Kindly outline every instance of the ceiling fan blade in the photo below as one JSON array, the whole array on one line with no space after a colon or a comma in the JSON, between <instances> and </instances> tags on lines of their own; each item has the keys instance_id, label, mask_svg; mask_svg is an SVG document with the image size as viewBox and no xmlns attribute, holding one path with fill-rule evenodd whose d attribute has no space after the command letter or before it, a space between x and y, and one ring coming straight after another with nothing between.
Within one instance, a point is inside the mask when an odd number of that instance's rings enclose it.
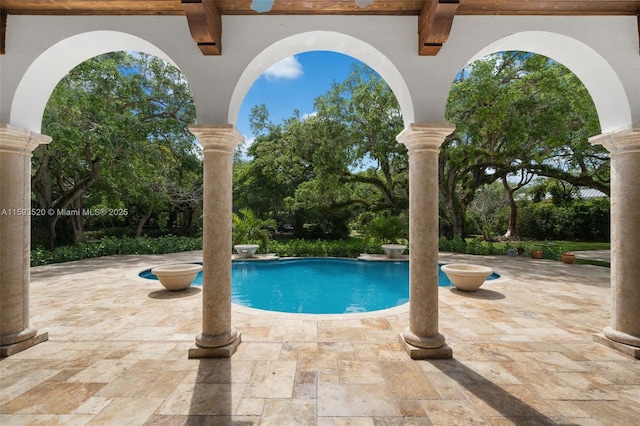
<instances>
[{"instance_id":1,"label":"ceiling fan blade","mask_svg":"<svg viewBox=\"0 0 640 426\"><path fill-rule=\"evenodd\" d=\"M251 4L251 9L259 13L263 13L268 12L272 9L274 2L274 0L253 0Z\"/></svg>"}]
</instances>

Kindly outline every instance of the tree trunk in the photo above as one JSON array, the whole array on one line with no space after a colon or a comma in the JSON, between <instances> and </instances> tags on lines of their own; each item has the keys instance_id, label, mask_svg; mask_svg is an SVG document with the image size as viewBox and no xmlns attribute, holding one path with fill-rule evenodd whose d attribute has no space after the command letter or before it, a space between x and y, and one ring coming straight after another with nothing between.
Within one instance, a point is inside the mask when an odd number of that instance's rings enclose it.
<instances>
[{"instance_id":1,"label":"tree trunk","mask_svg":"<svg viewBox=\"0 0 640 426\"><path fill-rule=\"evenodd\" d=\"M83 209L82 195L78 198L70 203L70 210L72 214L68 216L68 219L73 231L74 237L74 241L86 242L84 234L84 221L82 207Z\"/></svg>"},{"instance_id":2,"label":"tree trunk","mask_svg":"<svg viewBox=\"0 0 640 426\"><path fill-rule=\"evenodd\" d=\"M502 182L505 189L508 201L510 211L508 229L502 237L506 239L518 237L517 228L517 205L514 198L514 190L509 185L506 177L502 177Z\"/></svg>"},{"instance_id":3,"label":"tree trunk","mask_svg":"<svg viewBox=\"0 0 640 426\"><path fill-rule=\"evenodd\" d=\"M143 228L147 221L150 217L153 211L153 206L151 206L140 220L136 229L136 231L135 238L139 238L142 234Z\"/></svg>"},{"instance_id":4,"label":"tree trunk","mask_svg":"<svg viewBox=\"0 0 640 426\"><path fill-rule=\"evenodd\" d=\"M453 236L459 236L463 238L465 237L465 230L466 226L465 219L465 210L462 206L455 193L451 192L451 193L445 195L445 203L450 216L451 217L452 225Z\"/></svg>"},{"instance_id":5,"label":"tree trunk","mask_svg":"<svg viewBox=\"0 0 640 426\"><path fill-rule=\"evenodd\" d=\"M59 217L55 213L50 216L45 216L46 218L45 222L47 227L48 235L48 247L51 251L55 248L56 236L56 225Z\"/></svg>"},{"instance_id":6,"label":"tree trunk","mask_svg":"<svg viewBox=\"0 0 640 426\"><path fill-rule=\"evenodd\" d=\"M299 209L294 212L294 236L297 238L303 238L304 236L304 225L303 214L302 210Z\"/></svg>"}]
</instances>

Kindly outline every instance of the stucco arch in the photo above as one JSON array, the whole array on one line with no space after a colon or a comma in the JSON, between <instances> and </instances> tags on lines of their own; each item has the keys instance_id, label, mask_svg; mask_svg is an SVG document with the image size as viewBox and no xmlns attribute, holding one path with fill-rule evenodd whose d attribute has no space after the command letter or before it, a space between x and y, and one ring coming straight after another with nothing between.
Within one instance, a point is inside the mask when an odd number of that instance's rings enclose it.
<instances>
[{"instance_id":1,"label":"stucco arch","mask_svg":"<svg viewBox=\"0 0 640 426\"><path fill-rule=\"evenodd\" d=\"M371 45L355 37L332 31L312 31L291 36L283 39L273 44L262 51L250 62L241 75L234 89L229 106L228 123L236 123L242 102L247 93L257 78L272 65L283 59L296 54L312 51L331 51L341 53L356 58L374 69L387 83L395 95L402 111L405 127L414 121L414 109L409 89L403 77L391 60Z\"/></svg>"},{"instance_id":2,"label":"stucco arch","mask_svg":"<svg viewBox=\"0 0 640 426\"><path fill-rule=\"evenodd\" d=\"M527 31L510 35L494 42L477 52L467 63L468 64L487 55L501 51L518 50L544 55L561 63L573 72L582 82L592 97L599 117L602 133L609 133L632 128L632 116L629 101L622 82L610 64L597 52L589 46L573 38L555 33L543 31Z\"/></svg>"},{"instance_id":3,"label":"stucco arch","mask_svg":"<svg viewBox=\"0 0 640 426\"><path fill-rule=\"evenodd\" d=\"M144 52L163 59L176 66L172 59L160 49L151 43L137 36L117 31L92 31L67 38L53 45L44 52L32 63L24 74L15 92L11 107L10 120L12 125L35 132L40 133L43 114L48 100L59 81L71 70L81 63L93 57L110 52L127 50Z\"/></svg>"}]
</instances>

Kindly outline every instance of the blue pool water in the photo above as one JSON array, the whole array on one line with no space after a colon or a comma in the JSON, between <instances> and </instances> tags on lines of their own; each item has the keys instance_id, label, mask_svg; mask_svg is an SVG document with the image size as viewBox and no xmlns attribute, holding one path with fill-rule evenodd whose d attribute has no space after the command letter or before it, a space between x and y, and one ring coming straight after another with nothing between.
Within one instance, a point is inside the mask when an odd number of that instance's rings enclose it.
<instances>
[{"instance_id":1,"label":"blue pool water","mask_svg":"<svg viewBox=\"0 0 640 426\"><path fill-rule=\"evenodd\" d=\"M265 310L294 313L333 314L374 311L394 307L409 302L409 262L377 262L324 258L306 258L268 261L234 261L232 268L232 302L244 306ZM439 268L439 286L452 286L444 273ZM144 278L156 279L149 269L138 274ZM202 273L198 273L193 285L202 286ZM494 279L498 277L494 274L487 279Z\"/></svg>"}]
</instances>

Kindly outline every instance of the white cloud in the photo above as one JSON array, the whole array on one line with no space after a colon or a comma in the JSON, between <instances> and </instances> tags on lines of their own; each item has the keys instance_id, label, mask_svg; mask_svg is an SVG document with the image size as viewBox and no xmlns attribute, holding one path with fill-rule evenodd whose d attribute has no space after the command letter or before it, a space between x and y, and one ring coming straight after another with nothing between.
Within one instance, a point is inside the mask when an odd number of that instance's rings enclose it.
<instances>
[{"instance_id":1,"label":"white cloud","mask_svg":"<svg viewBox=\"0 0 640 426\"><path fill-rule=\"evenodd\" d=\"M294 55L284 59L273 65L262 74L270 81L281 79L292 80L299 78L303 75L303 69L301 64L300 64Z\"/></svg>"},{"instance_id":2,"label":"white cloud","mask_svg":"<svg viewBox=\"0 0 640 426\"><path fill-rule=\"evenodd\" d=\"M315 111L311 113L304 113L302 116L302 120L305 120L309 118L317 116L318 112L316 111Z\"/></svg>"},{"instance_id":3,"label":"white cloud","mask_svg":"<svg viewBox=\"0 0 640 426\"><path fill-rule=\"evenodd\" d=\"M240 151L240 155L242 159L246 160L250 159L250 157L247 152L250 147L255 141L255 137L248 137L244 135L243 135L245 138L244 142L238 148Z\"/></svg>"}]
</instances>

